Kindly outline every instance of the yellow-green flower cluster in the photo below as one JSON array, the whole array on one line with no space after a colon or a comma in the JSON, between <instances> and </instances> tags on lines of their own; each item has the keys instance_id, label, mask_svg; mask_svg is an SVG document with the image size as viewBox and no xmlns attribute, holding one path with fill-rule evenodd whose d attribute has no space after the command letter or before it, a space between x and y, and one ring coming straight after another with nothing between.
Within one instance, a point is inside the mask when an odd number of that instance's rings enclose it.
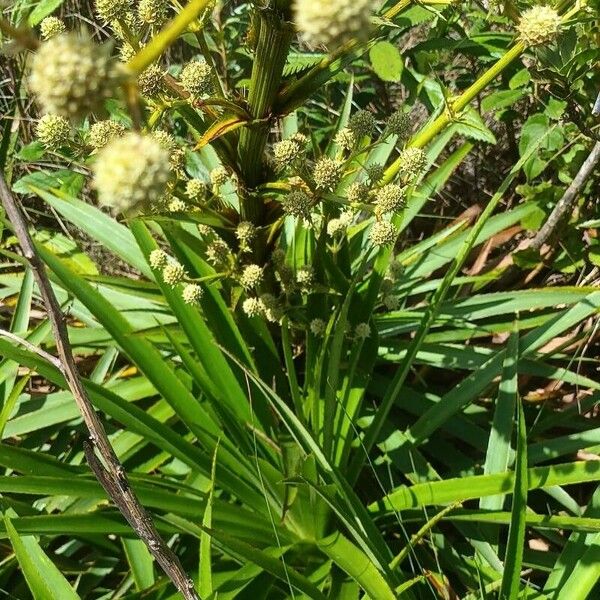
<instances>
[{"instance_id":1,"label":"yellow-green flower cluster","mask_svg":"<svg viewBox=\"0 0 600 600\"><path fill-rule=\"evenodd\" d=\"M397 234L397 228L389 221L380 220L374 222L369 233L369 238L372 243L377 246L387 246L392 244L395 242Z\"/></svg>"},{"instance_id":2,"label":"yellow-green flower cluster","mask_svg":"<svg viewBox=\"0 0 600 600\"><path fill-rule=\"evenodd\" d=\"M43 40L48 40L53 37L61 34L66 31L66 27L63 21L53 16L45 17L40 24L40 30L41 36Z\"/></svg>"},{"instance_id":3,"label":"yellow-green flower cluster","mask_svg":"<svg viewBox=\"0 0 600 600\"><path fill-rule=\"evenodd\" d=\"M49 149L55 150L68 143L71 135L71 129L69 121L65 117L58 115L48 114L41 117L37 124L36 131L37 136L44 146Z\"/></svg>"},{"instance_id":4,"label":"yellow-green flower cluster","mask_svg":"<svg viewBox=\"0 0 600 600\"><path fill-rule=\"evenodd\" d=\"M211 93L212 87L212 72L211 68L206 61L193 61L186 64L181 71L180 79L182 86L192 97L197 98Z\"/></svg>"},{"instance_id":5,"label":"yellow-green flower cluster","mask_svg":"<svg viewBox=\"0 0 600 600\"><path fill-rule=\"evenodd\" d=\"M120 137L125 134L125 127L121 124L113 120L103 120L93 124L90 129L88 136L88 143L95 149L100 149L107 145L112 139Z\"/></svg>"},{"instance_id":6,"label":"yellow-green flower cluster","mask_svg":"<svg viewBox=\"0 0 600 600\"><path fill-rule=\"evenodd\" d=\"M314 181L317 189L332 191L336 188L342 178L344 163L339 160L326 157L322 157L316 162L313 173Z\"/></svg>"},{"instance_id":7,"label":"yellow-green flower cluster","mask_svg":"<svg viewBox=\"0 0 600 600\"><path fill-rule=\"evenodd\" d=\"M526 46L535 46L544 45L550 43L556 39L560 31L561 25L561 21L560 17L555 9L549 6L543 5L539 5L524 11L517 26L519 38Z\"/></svg>"}]
</instances>

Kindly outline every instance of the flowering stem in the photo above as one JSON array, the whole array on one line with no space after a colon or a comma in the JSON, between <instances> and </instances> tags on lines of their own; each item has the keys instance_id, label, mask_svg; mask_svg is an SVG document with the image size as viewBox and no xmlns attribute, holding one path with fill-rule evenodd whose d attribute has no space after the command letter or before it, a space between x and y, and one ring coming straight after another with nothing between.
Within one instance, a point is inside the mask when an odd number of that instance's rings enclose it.
<instances>
[{"instance_id":1,"label":"flowering stem","mask_svg":"<svg viewBox=\"0 0 600 600\"><path fill-rule=\"evenodd\" d=\"M258 13L259 32L248 97L248 110L253 118L259 122L245 127L241 132L238 150L240 165L240 170L246 185L253 188L261 182L264 150L270 127L269 115L279 87L293 32L291 26L274 10L262 10ZM259 220L262 209L260 198L250 195L242 201L242 217L253 222Z\"/></svg>"}]
</instances>

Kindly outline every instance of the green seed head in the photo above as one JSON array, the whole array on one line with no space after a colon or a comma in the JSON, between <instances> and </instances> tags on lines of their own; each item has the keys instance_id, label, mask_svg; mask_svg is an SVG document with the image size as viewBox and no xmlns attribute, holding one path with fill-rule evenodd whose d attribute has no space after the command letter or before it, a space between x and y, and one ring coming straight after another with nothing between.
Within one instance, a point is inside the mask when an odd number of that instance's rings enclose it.
<instances>
[{"instance_id":1,"label":"green seed head","mask_svg":"<svg viewBox=\"0 0 600 600\"><path fill-rule=\"evenodd\" d=\"M340 147L344 150L350 151L355 146L356 142L356 137L354 131L348 127L344 127L338 131L334 139L334 143Z\"/></svg>"},{"instance_id":2,"label":"green seed head","mask_svg":"<svg viewBox=\"0 0 600 600\"><path fill-rule=\"evenodd\" d=\"M294 138L288 139L278 142L273 145L273 151L275 162L276 169L282 170L290 166L301 155L303 148Z\"/></svg>"},{"instance_id":3,"label":"green seed head","mask_svg":"<svg viewBox=\"0 0 600 600\"><path fill-rule=\"evenodd\" d=\"M194 305L199 303L204 293L202 288L200 285L191 283L185 285L182 291L182 296L185 303L188 304Z\"/></svg>"},{"instance_id":4,"label":"green seed head","mask_svg":"<svg viewBox=\"0 0 600 600\"><path fill-rule=\"evenodd\" d=\"M355 328L355 337L360 340L364 340L370 336L371 329L369 324L365 322L357 324Z\"/></svg>"},{"instance_id":5,"label":"green seed head","mask_svg":"<svg viewBox=\"0 0 600 600\"><path fill-rule=\"evenodd\" d=\"M93 168L94 174L94 184L97 189L100 203L122 212L129 209L158 203L165 194L170 173L168 153L152 137L130 132L120 138L112 140L99 152Z\"/></svg>"},{"instance_id":6,"label":"green seed head","mask_svg":"<svg viewBox=\"0 0 600 600\"><path fill-rule=\"evenodd\" d=\"M124 18L127 13L131 10L132 3L131 0L95 0L95 10L100 19L107 22Z\"/></svg>"},{"instance_id":7,"label":"green seed head","mask_svg":"<svg viewBox=\"0 0 600 600\"><path fill-rule=\"evenodd\" d=\"M165 91L164 78L164 70L158 65L154 64L145 69L138 77L138 85L140 93L144 96L150 98L155 97Z\"/></svg>"},{"instance_id":8,"label":"green seed head","mask_svg":"<svg viewBox=\"0 0 600 600\"><path fill-rule=\"evenodd\" d=\"M326 328L326 324L324 320L318 318L314 318L316 319L311 320L309 327L312 334L320 338L324 333Z\"/></svg>"},{"instance_id":9,"label":"green seed head","mask_svg":"<svg viewBox=\"0 0 600 600\"><path fill-rule=\"evenodd\" d=\"M344 165L343 162L338 160L327 157L323 157L319 159L315 165L313 174L316 187L321 190L332 191L336 188L342 178Z\"/></svg>"},{"instance_id":10,"label":"green seed head","mask_svg":"<svg viewBox=\"0 0 600 600\"><path fill-rule=\"evenodd\" d=\"M395 242L397 234L397 230L393 224L387 221L380 220L373 223L369 236L372 243L377 246L387 246L392 244Z\"/></svg>"},{"instance_id":11,"label":"green seed head","mask_svg":"<svg viewBox=\"0 0 600 600\"><path fill-rule=\"evenodd\" d=\"M71 133L70 123L65 117L57 115L48 114L41 117L37 125L36 130L37 136L44 146L49 149L54 150L68 144Z\"/></svg>"},{"instance_id":12,"label":"green seed head","mask_svg":"<svg viewBox=\"0 0 600 600\"><path fill-rule=\"evenodd\" d=\"M43 19L40 24L40 31L42 39L46 41L53 37L61 34L66 31L66 27L63 21L53 16L50 16Z\"/></svg>"},{"instance_id":13,"label":"green seed head","mask_svg":"<svg viewBox=\"0 0 600 600\"><path fill-rule=\"evenodd\" d=\"M185 269L180 263L173 261L165 266L162 271L162 278L165 284L174 287L180 283L185 279L186 275Z\"/></svg>"},{"instance_id":14,"label":"green seed head","mask_svg":"<svg viewBox=\"0 0 600 600\"><path fill-rule=\"evenodd\" d=\"M206 61L192 61L184 66L180 76L180 80L183 87L192 97L200 97L211 93L212 89L212 70Z\"/></svg>"},{"instance_id":15,"label":"green seed head","mask_svg":"<svg viewBox=\"0 0 600 600\"><path fill-rule=\"evenodd\" d=\"M190 179L186 184L185 194L191 201L200 202L206 199L207 187L204 181L200 179Z\"/></svg>"},{"instance_id":16,"label":"green seed head","mask_svg":"<svg viewBox=\"0 0 600 600\"><path fill-rule=\"evenodd\" d=\"M294 0L294 19L297 30L305 41L312 46L324 45L329 48L334 48L353 38L364 40L368 38L371 26L371 17L374 4L372 0Z\"/></svg>"},{"instance_id":17,"label":"green seed head","mask_svg":"<svg viewBox=\"0 0 600 600\"><path fill-rule=\"evenodd\" d=\"M376 214L381 215L392 212L398 212L404 205L406 194L406 189L397 184L388 184L383 186L375 191L375 200Z\"/></svg>"},{"instance_id":18,"label":"green seed head","mask_svg":"<svg viewBox=\"0 0 600 600\"><path fill-rule=\"evenodd\" d=\"M167 264L169 260L169 257L167 253L160 249L153 249L149 255L148 261L152 269L163 269Z\"/></svg>"},{"instance_id":19,"label":"green seed head","mask_svg":"<svg viewBox=\"0 0 600 600\"><path fill-rule=\"evenodd\" d=\"M370 136L372 134L375 127L375 118L372 113L366 110L359 110L350 118L348 126L358 139L366 136Z\"/></svg>"},{"instance_id":20,"label":"green seed head","mask_svg":"<svg viewBox=\"0 0 600 600\"><path fill-rule=\"evenodd\" d=\"M104 120L93 124L90 129L88 136L88 143L95 149L100 149L107 145L112 139L120 137L124 135L126 130L123 125L112 120Z\"/></svg>"},{"instance_id":21,"label":"green seed head","mask_svg":"<svg viewBox=\"0 0 600 600\"><path fill-rule=\"evenodd\" d=\"M225 167L220 166L213 169L210 173L210 177L212 185L216 187L219 187L225 184L229 179L229 173Z\"/></svg>"},{"instance_id":22,"label":"green seed head","mask_svg":"<svg viewBox=\"0 0 600 600\"><path fill-rule=\"evenodd\" d=\"M360 182L354 182L348 187L347 194L347 199L350 203L355 204L359 204L363 203L367 200L370 188L367 184Z\"/></svg>"},{"instance_id":23,"label":"green seed head","mask_svg":"<svg viewBox=\"0 0 600 600\"><path fill-rule=\"evenodd\" d=\"M282 206L285 213L291 216L299 218L307 218L310 216L311 198L302 190L297 189L290 192L282 201Z\"/></svg>"},{"instance_id":24,"label":"green seed head","mask_svg":"<svg viewBox=\"0 0 600 600\"><path fill-rule=\"evenodd\" d=\"M246 221L242 221L237 226L235 234L237 238L242 244L246 245L250 243L254 238L256 234L256 229L252 222Z\"/></svg>"},{"instance_id":25,"label":"green seed head","mask_svg":"<svg viewBox=\"0 0 600 600\"><path fill-rule=\"evenodd\" d=\"M389 115L384 132L383 137L386 137L390 135L394 135L398 136L398 141L401 142L405 141L409 136L411 127L410 116L409 114L402 111L401 109Z\"/></svg>"},{"instance_id":26,"label":"green seed head","mask_svg":"<svg viewBox=\"0 0 600 600\"><path fill-rule=\"evenodd\" d=\"M138 17L143 23L160 27L167 19L169 2L166 0L140 0L138 7Z\"/></svg>"},{"instance_id":27,"label":"green seed head","mask_svg":"<svg viewBox=\"0 0 600 600\"><path fill-rule=\"evenodd\" d=\"M256 264L251 264L244 267L240 280L242 286L246 289L250 289L255 288L262 282L264 273L263 272L263 268Z\"/></svg>"},{"instance_id":28,"label":"green seed head","mask_svg":"<svg viewBox=\"0 0 600 600\"><path fill-rule=\"evenodd\" d=\"M372 184L376 184L383 178L385 171L385 167L381 164L376 163L366 167L367 176Z\"/></svg>"},{"instance_id":29,"label":"green seed head","mask_svg":"<svg viewBox=\"0 0 600 600\"><path fill-rule=\"evenodd\" d=\"M427 163L426 153L421 148L410 147L402 151L399 157L400 172L403 177L408 180L412 180L422 173Z\"/></svg>"},{"instance_id":30,"label":"green seed head","mask_svg":"<svg viewBox=\"0 0 600 600\"><path fill-rule=\"evenodd\" d=\"M522 15L517 27L519 38L526 46L536 46L549 44L555 40L560 32L561 25L561 21L560 17L555 9L549 6L539 5L526 10Z\"/></svg>"},{"instance_id":31,"label":"green seed head","mask_svg":"<svg viewBox=\"0 0 600 600\"><path fill-rule=\"evenodd\" d=\"M220 238L217 238L208 245L206 250L207 260L214 266L225 266L229 260L230 250L225 241Z\"/></svg>"},{"instance_id":32,"label":"green seed head","mask_svg":"<svg viewBox=\"0 0 600 600\"><path fill-rule=\"evenodd\" d=\"M107 47L98 46L85 36L73 33L63 33L42 43L32 59L29 84L38 101L46 112L63 116L73 120L81 118L91 113L104 111L104 101L115 94L121 77L116 65L110 58Z\"/></svg>"}]
</instances>

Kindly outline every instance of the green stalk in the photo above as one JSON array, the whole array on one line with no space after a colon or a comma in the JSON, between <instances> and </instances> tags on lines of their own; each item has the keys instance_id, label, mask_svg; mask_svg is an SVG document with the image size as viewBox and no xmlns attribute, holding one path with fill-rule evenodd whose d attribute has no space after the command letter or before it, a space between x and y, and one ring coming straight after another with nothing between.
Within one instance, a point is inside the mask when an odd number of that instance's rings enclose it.
<instances>
[{"instance_id":1,"label":"green stalk","mask_svg":"<svg viewBox=\"0 0 600 600\"><path fill-rule=\"evenodd\" d=\"M269 118L272 106L281 82L283 70L288 53L293 31L291 25L285 21L277 11L268 9L257 12L258 38L252 72L248 98L248 110L252 117L259 122L247 126L242 130L238 149L240 168L245 184L250 188L256 187L261 181L264 151L268 136L270 125ZM259 198L250 194L247 198L243 199L241 208L243 218L255 221L260 219L262 208Z\"/></svg>"}]
</instances>

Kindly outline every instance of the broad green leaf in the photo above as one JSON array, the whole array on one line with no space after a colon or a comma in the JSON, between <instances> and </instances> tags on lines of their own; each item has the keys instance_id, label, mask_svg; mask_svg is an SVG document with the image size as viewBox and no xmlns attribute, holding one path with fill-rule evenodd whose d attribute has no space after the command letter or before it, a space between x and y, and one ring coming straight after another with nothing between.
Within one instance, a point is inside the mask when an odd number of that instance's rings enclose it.
<instances>
[{"instance_id":1,"label":"broad green leaf","mask_svg":"<svg viewBox=\"0 0 600 600\"><path fill-rule=\"evenodd\" d=\"M401 55L396 46L387 41L380 41L370 48L369 55L372 67L380 79L391 82L396 82L400 80L404 66Z\"/></svg>"}]
</instances>

